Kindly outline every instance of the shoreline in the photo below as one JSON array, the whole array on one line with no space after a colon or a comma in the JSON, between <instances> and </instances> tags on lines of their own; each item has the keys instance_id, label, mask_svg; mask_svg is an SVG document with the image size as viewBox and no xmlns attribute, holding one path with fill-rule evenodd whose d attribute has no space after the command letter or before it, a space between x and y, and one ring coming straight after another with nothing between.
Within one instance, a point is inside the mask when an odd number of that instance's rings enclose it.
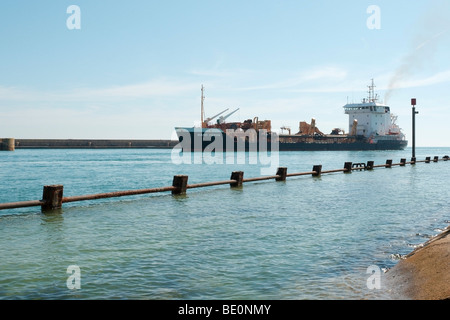
<instances>
[{"instance_id":1,"label":"shoreline","mask_svg":"<svg viewBox=\"0 0 450 320\"><path fill-rule=\"evenodd\" d=\"M393 299L410 300L450 300L450 226L447 226L442 232L411 252L385 273L386 282L388 290Z\"/></svg>"}]
</instances>

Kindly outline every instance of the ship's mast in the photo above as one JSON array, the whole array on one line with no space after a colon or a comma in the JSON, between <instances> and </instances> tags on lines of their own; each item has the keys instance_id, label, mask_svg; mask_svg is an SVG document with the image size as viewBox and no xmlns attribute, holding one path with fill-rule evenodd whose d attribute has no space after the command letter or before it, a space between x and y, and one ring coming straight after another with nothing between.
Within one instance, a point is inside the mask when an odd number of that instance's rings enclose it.
<instances>
[{"instance_id":1,"label":"ship's mast","mask_svg":"<svg viewBox=\"0 0 450 320\"><path fill-rule=\"evenodd\" d=\"M204 88L202 84L201 89L201 125L203 128L204 118L204 103L203 105L204 99Z\"/></svg>"},{"instance_id":2,"label":"ship's mast","mask_svg":"<svg viewBox=\"0 0 450 320\"><path fill-rule=\"evenodd\" d=\"M376 86L374 84L374 79L371 79L371 85L368 86L369 89L368 94L369 94L368 98L368 102L376 102L377 100L377 96L375 94L375 90L374 90Z\"/></svg>"}]
</instances>

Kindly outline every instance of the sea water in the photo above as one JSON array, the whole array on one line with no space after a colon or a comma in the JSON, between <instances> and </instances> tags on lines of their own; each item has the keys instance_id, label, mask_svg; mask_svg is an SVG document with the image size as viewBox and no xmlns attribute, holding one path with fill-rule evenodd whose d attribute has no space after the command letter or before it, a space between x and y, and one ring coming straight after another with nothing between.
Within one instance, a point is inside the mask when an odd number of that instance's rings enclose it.
<instances>
[{"instance_id":1,"label":"sea water","mask_svg":"<svg viewBox=\"0 0 450 320\"><path fill-rule=\"evenodd\" d=\"M450 219L449 196L450 162L439 161L365 171L325 174L319 177L306 176L290 177L284 182L266 181L244 183L242 188L231 188L227 185L188 190L186 195L172 196L170 192L63 204L63 209L42 214L40 207L5 210L0 211L0 299L310 299L389 299L389 289L384 282L383 272L392 267L405 255L447 226ZM64 196L72 196L157 187L170 186L174 175L183 174L190 176L188 183L229 180L232 171L244 171L244 178L261 176L261 165L247 162L240 164L175 164L171 150L140 149L106 150L19 150L0 153L0 203L41 199L43 185L64 184ZM354 163L372 161L382 165L389 159L398 164L401 158L411 159L410 148L402 151L328 152L279 152L279 166L288 167L288 173L311 171L314 165L322 165L322 171L343 168L345 161ZM450 148L416 148L417 160L450 154ZM369 284L374 274L378 276L378 287ZM370 272L379 269L381 274Z\"/></svg>"}]
</instances>

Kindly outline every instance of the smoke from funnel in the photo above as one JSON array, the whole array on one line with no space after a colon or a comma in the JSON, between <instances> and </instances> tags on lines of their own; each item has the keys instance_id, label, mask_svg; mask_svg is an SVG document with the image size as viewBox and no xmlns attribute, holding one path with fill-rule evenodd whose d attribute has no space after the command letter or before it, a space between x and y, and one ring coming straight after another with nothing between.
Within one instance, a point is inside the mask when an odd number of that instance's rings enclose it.
<instances>
[{"instance_id":1,"label":"smoke from funnel","mask_svg":"<svg viewBox=\"0 0 450 320\"><path fill-rule=\"evenodd\" d=\"M444 35L450 31L450 21L446 15L449 11L450 6L448 2L439 2L440 5L435 6L424 16L422 21L418 23L419 29L413 39L412 50L408 55L403 58L401 64L395 71L389 82L385 95L385 104L391 98L395 90L402 87L404 85L404 81L412 77L414 73L422 69L427 62L431 62L434 55L438 47L439 41L441 41Z\"/></svg>"}]
</instances>

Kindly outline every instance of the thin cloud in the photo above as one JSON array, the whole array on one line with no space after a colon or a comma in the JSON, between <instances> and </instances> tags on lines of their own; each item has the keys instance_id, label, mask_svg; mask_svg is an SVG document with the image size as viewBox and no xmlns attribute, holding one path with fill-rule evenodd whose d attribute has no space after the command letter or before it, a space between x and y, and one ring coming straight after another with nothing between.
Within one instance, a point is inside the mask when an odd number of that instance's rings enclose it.
<instances>
[{"instance_id":1,"label":"thin cloud","mask_svg":"<svg viewBox=\"0 0 450 320\"><path fill-rule=\"evenodd\" d=\"M438 38L448 32L450 30L444 30L436 34L430 38L421 43L417 46L416 46L415 50L419 50L426 45L432 41Z\"/></svg>"},{"instance_id":2,"label":"thin cloud","mask_svg":"<svg viewBox=\"0 0 450 320\"><path fill-rule=\"evenodd\" d=\"M256 86L242 88L243 91L277 89L291 89L296 88L304 84L308 84L312 82L319 81L319 82L323 81L327 82L332 81L341 81L346 79L348 72L342 68L336 67L329 67L327 66L301 72L298 76L288 78L288 79L268 84ZM300 91L302 89L297 89Z\"/></svg>"},{"instance_id":3,"label":"thin cloud","mask_svg":"<svg viewBox=\"0 0 450 320\"><path fill-rule=\"evenodd\" d=\"M120 86L113 86L105 88L80 88L63 91L38 91L35 89L11 87L0 87L0 101L45 102L70 101L92 101L105 100L105 101L135 98L145 98L167 96L172 96L191 92L198 89L198 84L191 82L175 82L164 80L154 80L146 83L124 85Z\"/></svg>"},{"instance_id":4,"label":"thin cloud","mask_svg":"<svg viewBox=\"0 0 450 320\"><path fill-rule=\"evenodd\" d=\"M242 77L255 77L257 73L255 71L247 69L228 69L228 70L216 68L209 69L193 69L187 72L189 75L198 76L202 77L217 78L217 80L226 79L232 79L237 78L242 79Z\"/></svg>"},{"instance_id":5,"label":"thin cloud","mask_svg":"<svg viewBox=\"0 0 450 320\"><path fill-rule=\"evenodd\" d=\"M218 70L214 69L206 70L195 69L188 72L191 74L197 76L217 77L218 78L229 77L236 76L238 73L236 71Z\"/></svg>"},{"instance_id":6,"label":"thin cloud","mask_svg":"<svg viewBox=\"0 0 450 320\"><path fill-rule=\"evenodd\" d=\"M346 78L348 74L347 70L341 69L343 68L333 67L323 67L325 68L321 68L307 72L303 77L303 81L329 80L342 80Z\"/></svg>"}]
</instances>

